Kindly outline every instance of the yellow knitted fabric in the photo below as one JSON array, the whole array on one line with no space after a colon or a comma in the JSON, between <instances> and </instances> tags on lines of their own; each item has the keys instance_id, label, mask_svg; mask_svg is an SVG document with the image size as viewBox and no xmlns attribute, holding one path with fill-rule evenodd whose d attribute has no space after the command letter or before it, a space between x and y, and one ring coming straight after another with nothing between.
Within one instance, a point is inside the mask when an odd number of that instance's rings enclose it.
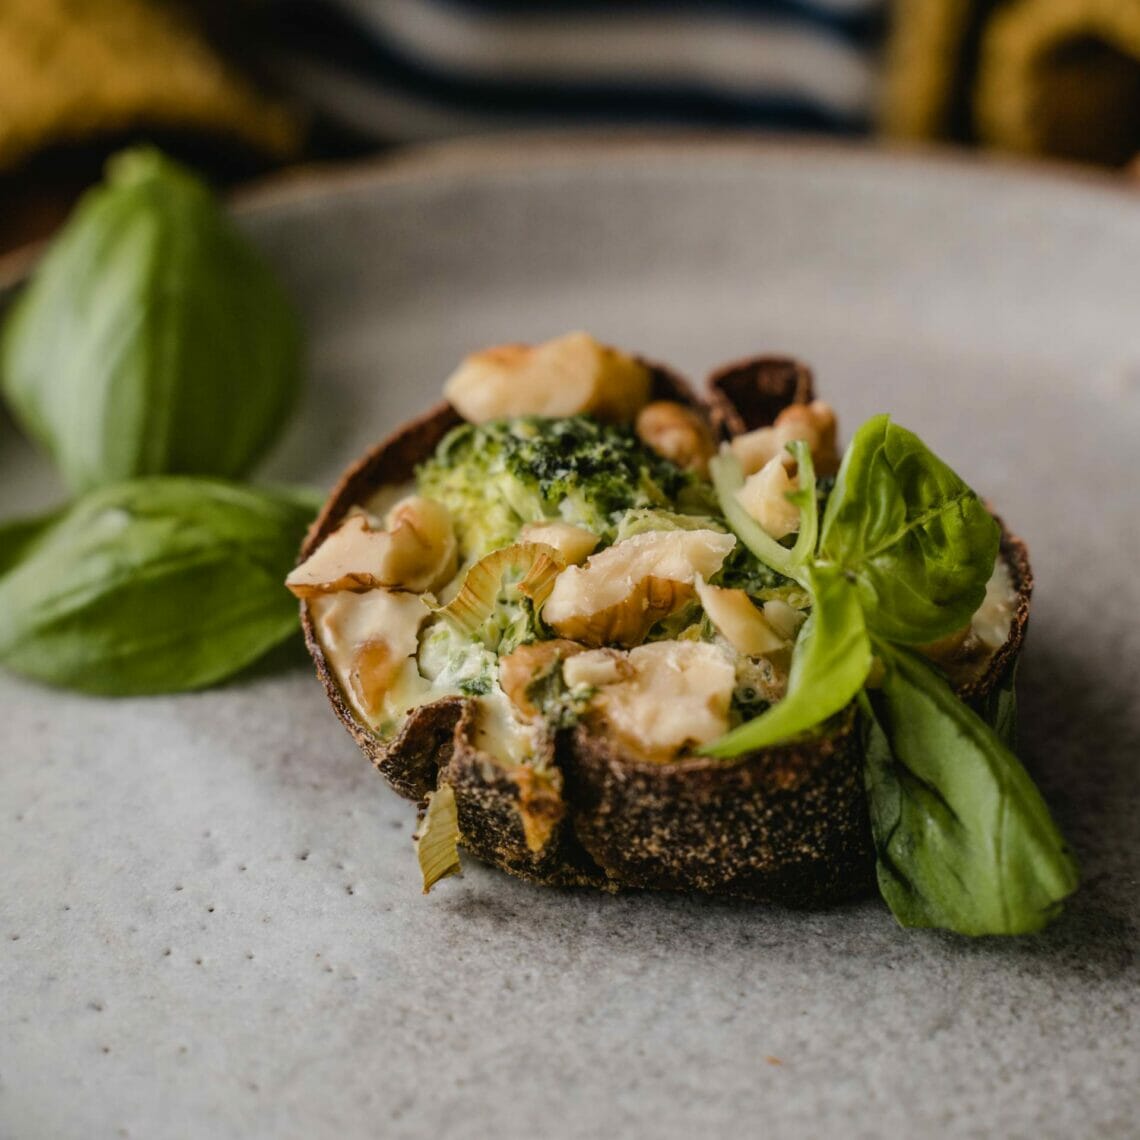
<instances>
[{"instance_id":1,"label":"yellow knitted fabric","mask_svg":"<svg viewBox=\"0 0 1140 1140\"><path fill-rule=\"evenodd\" d=\"M288 156L299 143L298 125L287 112L262 98L252 87L233 74L166 5L142 0L1 0L0 5L0 168L11 166L43 146L141 127L196 131L227 136L269 156Z\"/></svg>"},{"instance_id":2,"label":"yellow knitted fabric","mask_svg":"<svg viewBox=\"0 0 1140 1140\"><path fill-rule=\"evenodd\" d=\"M944 137L949 133L954 89L964 58L964 38L978 0L895 0L891 33L887 48L887 65L881 121L886 133L905 138L927 138Z\"/></svg>"},{"instance_id":3,"label":"yellow knitted fabric","mask_svg":"<svg viewBox=\"0 0 1140 1140\"><path fill-rule=\"evenodd\" d=\"M1017 151L1120 164L1140 155L1140 0L895 0L882 121L886 133L911 138L955 138Z\"/></svg>"},{"instance_id":4,"label":"yellow knitted fabric","mask_svg":"<svg viewBox=\"0 0 1140 1140\"><path fill-rule=\"evenodd\" d=\"M1001 9L989 23L981 52L974 101L976 130L982 141L1025 152L1039 152L1117 164L1127 162L1140 153L1140 2L1133 0L1024 0Z\"/></svg>"}]
</instances>

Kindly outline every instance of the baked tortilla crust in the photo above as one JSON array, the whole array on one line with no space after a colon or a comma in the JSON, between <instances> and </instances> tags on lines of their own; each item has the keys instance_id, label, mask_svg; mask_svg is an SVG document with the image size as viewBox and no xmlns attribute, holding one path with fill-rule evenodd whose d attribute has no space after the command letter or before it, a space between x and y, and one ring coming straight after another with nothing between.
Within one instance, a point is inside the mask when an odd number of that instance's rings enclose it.
<instances>
[{"instance_id":1,"label":"baked tortilla crust","mask_svg":"<svg viewBox=\"0 0 1140 1140\"><path fill-rule=\"evenodd\" d=\"M810 739L725 760L692 755L661 764L638 757L588 721L555 739L536 764L512 768L475 746L475 701L452 696L414 708L396 737L385 743L356 719L323 653L305 602L300 603L305 640L336 715L398 794L422 803L442 778L455 789L460 843L469 853L518 877L549 885L680 890L806 906L835 902L870 892L874 883L874 862L854 707L847 708ZM768 356L739 361L711 374L704 400L669 369L646 362L653 373L652 399L673 399L703 411L721 439L769 425L784 407L814 398L812 371L794 359ZM298 560L308 557L354 506L367 501L385 486L408 482L448 431L463 421L449 404L441 403L392 434L345 473L307 535ZM1016 664L1028 622L1032 578L1026 546L1002 527L1001 553L1009 565L1019 598L1008 639L980 675L957 692L977 706L1007 681Z\"/></svg>"}]
</instances>

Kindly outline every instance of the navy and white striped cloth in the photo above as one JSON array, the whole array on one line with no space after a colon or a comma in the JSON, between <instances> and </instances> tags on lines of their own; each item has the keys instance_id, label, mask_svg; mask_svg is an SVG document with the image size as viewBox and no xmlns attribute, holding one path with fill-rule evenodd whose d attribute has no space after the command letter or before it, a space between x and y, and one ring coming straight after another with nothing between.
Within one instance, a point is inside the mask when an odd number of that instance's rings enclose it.
<instances>
[{"instance_id":1,"label":"navy and white striped cloth","mask_svg":"<svg viewBox=\"0 0 1140 1140\"><path fill-rule=\"evenodd\" d=\"M378 141L403 142L522 127L621 125L727 126L858 132L870 126L877 93L878 62L886 0L433 0L273 0L274 57L286 82L323 114Z\"/></svg>"}]
</instances>

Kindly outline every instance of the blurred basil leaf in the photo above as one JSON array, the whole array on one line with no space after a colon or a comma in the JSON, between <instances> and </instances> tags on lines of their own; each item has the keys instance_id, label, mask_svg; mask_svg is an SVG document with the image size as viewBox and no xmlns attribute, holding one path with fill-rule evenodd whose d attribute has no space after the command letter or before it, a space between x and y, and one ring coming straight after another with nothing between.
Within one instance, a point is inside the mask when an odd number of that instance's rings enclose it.
<instances>
[{"instance_id":1,"label":"blurred basil leaf","mask_svg":"<svg viewBox=\"0 0 1140 1140\"><path fill-rule=\"evenodd\" d=\"M40 681L98 694L127 695L198 689L233 674L294 632L298 626L297 603L280 587L319 502L308 493L259 490L213 479L169 476L144 478L96 489L45 522L41 533L23 546L23 556L0 579L0 664Z\"/></svg>"},{"instance_id":2,"label":"blurred basil leaf","mask_svg":"<svg viewBox=\"0 0 1140 1140\"><path fill-rule=\"evenodd\" d=\"M0 524L0 576L4 575L20 561L35 542L59 516L59 511L35 517L6 520Z\"/></svg>"},{"instance_id":3,"label":"blurred basil leaf","mask_svg":"<svg viewBox=\"0 0 1140 1140\"><path fill-rule=\"evenodd\" d=\"M107 181L84 197L11 310L0 343L0 379L15 416L27 432L48 448L73 492L144 474L187 473L235 477L246 473L276 439L297 399L301 370L301 336L297 316L266 264L228 219L207 187L188 171L150 148L121 153L108 164Z\"/></svg>"},{"instance_id":4,"label":"blurred basil leaf","mask_svg":"<svg viewBox=\"0 0 1140 1140\"><path fill-rule=\"evenodd\" d=\"M879 415L862 424L845 454L822 524L819 559L835 564L856 581L869 630L891 642L913 644L933 641L965 626L982 601L999 548L1000 528L977 495L914 434Z\"/></svg>"},{"instance_id":5,"label":"blurred basil leaf","mask_svg":"<svg viewBox=\"0 0 1140 1140\"><path fill-rule=\"evenodd\" d=\"M1016 681L1019 663L1015 661L1014 665L1001 680L976 706L975 711L998 736L1008 749L1016 753L1018 742L1018 705L1016 691Z\"/></svg>"},{"instance_id":6,"label":"blurred basil leaf","mask_svg":"<svg viewBox=\"0 0 1140 1140\"><path fill-rule=\"evenodd\" d=\"M886 666L881 689L868 691L862 699L866 716L865 777L882 894L901 926L946 928L967 935L1031 933L1046 926L1078 884L1078 869L1041 796L1021 764L993 729L953 694L945 678L919 655L875 642L875 650Z\"/></svg>"}]
</instances>

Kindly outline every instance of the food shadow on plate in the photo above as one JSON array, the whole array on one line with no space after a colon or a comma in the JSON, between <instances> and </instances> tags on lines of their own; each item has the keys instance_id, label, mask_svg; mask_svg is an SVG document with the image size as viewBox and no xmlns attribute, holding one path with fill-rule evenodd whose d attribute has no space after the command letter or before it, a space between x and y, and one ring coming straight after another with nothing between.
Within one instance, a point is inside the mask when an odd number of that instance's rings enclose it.
<instances>
[{"instance_id":1,"label":"food shadow on plate","mask_svg":"<svg viewBox=\"0 0 1140 1140\"><path fill-rule=\"evenodd\" d=\"M843 940L844 955L874 957L889 949L895 955L910 943L923 953L977 956L1015 966L1047 967L1050 973L1096 982L1117 979L1137 971L1137 933L1134 885L1140 859L1140 837L1135 826L1136 772L1136 700L1120 676L1115 679L1037 634L1026 656L1019 682L1021 755L1041 788L1082 866L1082 884L1059 919L1037 936L971 939L941 931L907 931L897 926L884 905L873 897L821 909L797 909L725 899L652 892L627 892L606 898L585 890L558 890L505 880L498 890L496 873L480 868L462 890L444 882L425 904L443 907L461 921L494 929L509 922L521 891L539 895L528 904L543 909L581 906L588 897L600 902L585 907L594 923L666 924L672 938L700 937L696 929L705 921L741 940L769 944L793 930L806 937ZM1061 686L1057 678L1076 678Z\"/></svg>"}]
</instances>

